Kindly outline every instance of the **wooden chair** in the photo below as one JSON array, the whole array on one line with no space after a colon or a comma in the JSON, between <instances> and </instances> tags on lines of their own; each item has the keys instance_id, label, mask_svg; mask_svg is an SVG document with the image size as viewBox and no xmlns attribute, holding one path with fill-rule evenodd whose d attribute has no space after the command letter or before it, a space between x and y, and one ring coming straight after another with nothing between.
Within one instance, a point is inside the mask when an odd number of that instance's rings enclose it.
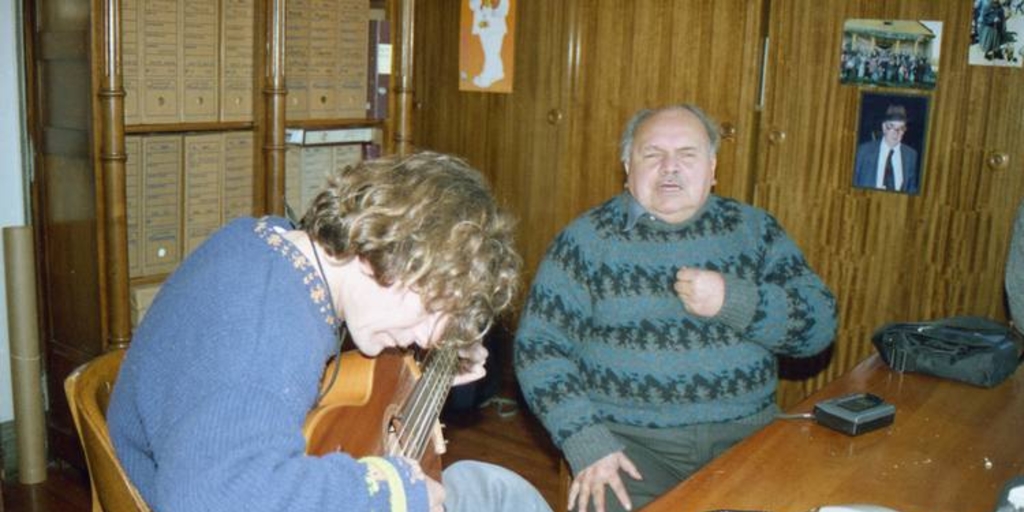
<instances>
[{"instance_id":1,"label":"wooden chair","mask_svg":"<svg viewBox=\"0 0 1024 512\"><path fill-rule=\"evenodd\" d=\"M110 397L125 351L118 349L99 356L77 368L65 379L65 391L77 431L84 450L89 473L93 505L93 512L150 512L149 508L137 490L128 478L116 457L109 437L106 420L106 412Z\"/></svg>"},{"instance_id":2,"label":"wooden chair","mask_svg":"<svg viewBox=\"0 0 1024 512\"><path fill-rule=\"evenodd\" d=\"M568 502L569 492L573 479L573 475L570 466L564 457L560 457L559 464L559 478L558 493L556 499L559 501L551 506L555 510L559 510L558 506L564 511Z\"/></svg>"}]
</instances>

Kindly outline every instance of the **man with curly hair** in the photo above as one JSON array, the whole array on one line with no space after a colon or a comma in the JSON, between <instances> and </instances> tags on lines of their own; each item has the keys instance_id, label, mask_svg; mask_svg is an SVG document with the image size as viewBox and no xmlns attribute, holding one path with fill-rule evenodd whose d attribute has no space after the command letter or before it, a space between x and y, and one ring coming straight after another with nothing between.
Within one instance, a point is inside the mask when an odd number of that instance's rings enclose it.
<instances>
[{"instance_id":1,"label":"man with curly hair","mask_svg":"<svg viewBox=\"0 0 1024 512\"><path fill-rule=\"evenodd\" d=\"M320 456L306 454L303 422L318 400L326 362L340 352L345 331L361 354L373 358L386 350L451 345L463 361L455 385L483 377L486 352L480 342L495 317L509 306L516 291L522 261L513 246L513 218L497 206L482 176L460 159L436 153L420 153L407 158L369 161L334 172L297 227L277 216L233 220L192 253L162 286L137 331L123 363L108 412L110 434L120 462L148 505L160 512L382 510L549 510L537 491L518 475L498 467L476 462L459 462L446 469L442 483L429 478L412 458L384 454L359 459L341 451Z\"/></svg>"}]
</instances>

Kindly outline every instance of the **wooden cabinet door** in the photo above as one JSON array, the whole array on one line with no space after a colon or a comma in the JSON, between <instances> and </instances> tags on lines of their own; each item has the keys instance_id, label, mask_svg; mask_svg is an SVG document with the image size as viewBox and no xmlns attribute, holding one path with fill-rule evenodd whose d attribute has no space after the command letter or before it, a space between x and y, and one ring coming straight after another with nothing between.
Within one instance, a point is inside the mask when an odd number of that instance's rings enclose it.
<instances>
[{"instance_id":1,"label":"wooden cabinet door","mask_svg":"<svg viewBox=\"0 0 1024 512\"><path fill-rule=\"evenodd\" d=\"M569 54L579 56L572 69L571 144L567 149L572 160L567 171L574 178L569 188L574 214L622 191L625 176L619 156L619 140L625 124L637 110L681 103L697 104L722 124L724 136L718 157L716 193L746 201L751 197L751 160L756 127L763 27L763 2L740 0L699 1L695 0L651 0L640 2L624 2L616 0L578 1L574 45Z\"/></svg>"},{"instance_id":2,"label":"wooden cabinet door","mask_svg":"<svg viewBox=\"0 0 1024 512\"><path fill-rule=\"evenodd\" d=\"M838 298L839 330L829 367L815 378L783 389L782 403L791 403L846 370L874 350L869 338L875 329L892 321L916 321L955 315L981 315L1003 320L1003 272L1013 213L1024 192L1024 175L1020 172L1024 134L1023 126L1024 76L1020 69L967 65L971 15L971 1L815 2L807 0L774 0L770 7L770 46L765 108L761 124L754 202L776 216ZM924 95L930 101L920 192L917 196L853 188L852 179L861 94L865 92ZM912 90L839 84L843 24L850 19L942 21L938 81L934 90Z\"/></svg>"},{"instance_id":3,"label":"wooden cabinet door","mask_svg":"<svg viewBox=\"0 0 1024 512\"><path fill-rule=\"evenodd\" d=\"M625 178L618 151L620 133L629 117L638 109L684 102L698 103L731 129L719 155L718 193L748 200L752 184L750 169L761 54L762 2L677 0L626 2L614 0L577 0L553 2L522 0L515 2L515 77L511 94L458 92L458 28L459 0L446 0L421 6L417 13L416 74L416 130L418 146L463 155L489 175L499 196L510 205L520 219L520 242L529 278L554 235L576 216L621 191Z\"/></svg>"},{"instance_id":4,"label":"wooden cabinet door","mask_svg":"<svg viewBox=\"0 0 1024 512\"><path fill-rule=\"evenodd\" d=\"M39 258L37 268L40 275L40 338L45 346L45 361L49 403L47 421L49 454L85 468L73 422L63 391L63 379L75 368L101 352L108 332L106 306L108 300L103 274L101 218L103 214L102 187L97 183L96 158L98 147L94 137L93 83L89 59L96 57L86 39L90 26L90 6L69 1L57 0L50 2L31 2L26 6L26 25L37 43L31 50L30 77L34 80L29 108L35 154L35 175L33 181L33 221Z\"/></svg>"},{"instance_id":5,"label":"wooden cabinet door","mask_svg":"<svg viewBox=\"0 0 1024 512\"><path fill-rule=\"evenodd\" d=\"M415 72L415 147L460 155L489 178L500 201L507 205L519 218L520 244L528 269L533 269L560 224L565 197L560 183L570 171L565 168L565 122L568 64L566 54L571 2L516 0L508 37L515 36L514 79L512 93L459 92L459 29L461 0L439 0L419 3L416 15Z\"/></svg>"}]
</instances>

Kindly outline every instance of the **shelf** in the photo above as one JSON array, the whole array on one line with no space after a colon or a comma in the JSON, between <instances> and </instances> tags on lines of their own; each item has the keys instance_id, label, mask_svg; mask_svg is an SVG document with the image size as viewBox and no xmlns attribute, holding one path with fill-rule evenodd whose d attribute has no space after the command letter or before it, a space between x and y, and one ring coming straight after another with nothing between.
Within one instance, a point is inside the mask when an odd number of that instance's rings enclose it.
<instances>
[{"instance_id":1,"label":"shelf","mask_svg":"<svg viewBox=\"0 0 1024 512\"><path fill-rule=\"evenodd\" d=\"M147 134L169 134L189 132L212 132L235 131L254 130L255 124L251 122L212 122L210 123L184 123L162 124L151 124L129 125L125 127L125 133L130 135Z\"/></svg>"},{"instance_id":2,"label":"shelf","mask_svg":"<svg viewBox=\"0 0 1024 512\"><path fill-rule=\"evenodd\" d=\"M287 129L315 129L320 130L338 128L369 127L383 128L386 122L385 120L373 119L317 119L315 120L308 120L289 122L287 124Z\"/></svg>"}]
</instances>

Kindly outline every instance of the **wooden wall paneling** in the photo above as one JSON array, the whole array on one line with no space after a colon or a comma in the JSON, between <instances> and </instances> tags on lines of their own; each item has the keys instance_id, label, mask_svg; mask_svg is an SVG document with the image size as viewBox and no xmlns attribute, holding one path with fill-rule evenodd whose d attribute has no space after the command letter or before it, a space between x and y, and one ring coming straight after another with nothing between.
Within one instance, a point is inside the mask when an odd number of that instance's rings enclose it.
<instances>
[{"instance_id":1,"label":"wooden wall paneling","mask_svg":"<svg viewBox=\"0 0 1024 512\"><path fill-rule=\"evenodd\" d=\"M1023 110L1021 69L968 66L965 42L969 37L969 11L961 7L957 13L959 22L947 24L946 35L953 43L941 83L935 97L936 105L952 104L956 107L935 109L932 135L936 158L927 165L932 178L930 190L939 201L927 201L914 241L916 247L926 248L930 257L923 262L923 270L913 274L916 284L907 290L907 302L913 306L911 313L926 318L956 314L975 314L1005 319L1002 285L1013 214L1024 193L1024 180L1021 175L1022 116L1013 114ZM989 158L1006 157L1005 166Z\"/></svg>"},{"instance_id":2,"label":"wooden wall paneling","mask_svg":"<svg viewBox=\"0 0 1024 512\"><path fill-rule=\"evenodd\" d=\"M622 190L624 178L617 145L624 123L638 108L685 102L697 103L734 128L734 136L723 144L719 157L719 194L750 200L752 187L750 167L757 118L756 105L763 26L763 2L655 1L651 2L577 1L555 3L518 1L514 92L508 95L458 92L457 88L458 2L451 0L417 12L417 132L421 146L462 154L489 174L500 196L507 199L521 219L521 248L526 261L528 281L553 236L576 216Z\"/></svg>"},{"instance_id":3,"label":"wooden wall paneling","mask_svg":"<svg viewBox=\"0 0 1024 512\"><path fill-rule=\"evenodd\" d=\"M39 260L40 282L45 284L40 295L46 294L40 312L42 319L41 340L45 343L46 383L48 389L61 389L63 377L93 354L102 350L101 308L98 298L100 283L96 271L98 267L93 172L88 160L79 155L71 157L51 154L37 154L36 181L59 182L60 185L49 188L34 208L35 219L48 218L48 223L37 245L45 248L45 257ZM63 393L50 393L47 421L49 454L70 462L81 468L84 464L72 419ZM53 320L79 317L83 320L73 324ZM79 200L68 200L68 189L74 189Z\"/></svg>"},{"instance_id":4,"label":"wooden wall paneling","mask_svg":"<svg viewBox=\"0 0 1024 512\"><path fill-rule=\"evenodd\" d=\"M795 2L772 2L770 17L771 48L766 108L761 129L764 139L755 194L755 203L773 213L803 250L808 260L839 298L840 332L857 328L843 298L854 291L873 295L883 281L882 274L869 270L889 266L892 255L853 266L849 262L864 262L867 258L865 244L877 245L881 229L891 230L897 223L891 220L880 224L864 224L874 208L863 196L851 196L853 146L856 142L857 88L839 86L837 72L843 22L848 17L885 17L880 13L852 13L838 5L808 7ZM784 382L780 389L780 403L787 405L801 398L814 383L810 381ZM861 356L857 350L833 350L831 368L847 369ZM870 336L871 327L858 330L860 336ZM840 209L848 215L829 215L834 209ZM892 195L892 199L906 203L906 199ZM903 216L903 209L897 208L894 212Z\"/></svg>"},{"instance_id":5,"label":"wooden wall paneling","mask_svg":"<svg viewBox=\"0 0 1024 512\"><path fill-rule=\"evenodd\" d=\"M561 183L573 170L565 167L565 131L568 3L518 0L514 14L516 45L513 92L508 94L458 91L459 22L460 1L444 0L429 3L420 2L416 13L415 76L415 109L416 146L455 154L465 158L489 178L500 201L506 204L518 217L520 246L529 272L534 269L559 225L555 220L565 217L560 213L568 201Z\"/></svg>"},{"instance_id":6,"label":"wooden wall paneling","mask_svg":"<svg viewBox=\"0 0 1024 512\"><path fill-rule=\"evenodd\" d=\"M971 4L958 2L938 3L921 0L865 4L777 0L771 3L769 31L771 42L767 103L759 132L763 138L754 193L755 203L774 213L837 296L840 322L833 358L825 371L810 379L784 385L780 393L783 404L792 403L848 369L873 350L870 334L884 323L969 314L1005 319L1002 301L1003 266L1014 207L1024 191L1024 178L1020 171L1022 77L1019 71L966 65ZM852 176L861 91L922 94L931 99L920 195L912 196L852 188ZM944 22L938 87L930 91L858 87L839 84L838 73L843 22L852 18L934 20ZM1005 152L1010 163L1002 170L986 167L986 155Z\"/></svg>"},{"instance_id":7,"label":"wooden wall paneling","mask_svg":"<svg viewBox=\"0 0 1024 512\"><path fill-rule=\"evenodd\" d=\"M35 104L31 115L37 122L33 196L39 200L33 206L33 223L36 227L37 245L43 253L39 265L43 327L40 332L46 342L47 384L50 389L62 389L61 377L54 368L73 368L90 353L102 349L99 264L98 251L100 246L96 223L98 190L95 186L92 163L93 158L90 65L90 2L59 1L51 3L31 2L26 5L33 21L26 29L32 31L34 71L31 75L39 80L39 86L33 89ZM83 462L69 413L62 396L52 394L48 420L50 453L68 460ZM76 325L54 322L55 318L80 317L86 319Z\"/></svg>"},{"instance_id":8,"label":"wooden wall paneling","mask_svg":"<svg viewBox=\"0 0 1024 512\"><path fill-rule=\"evenodd\" d=\"M581 2L579 55L573 92L569 154L571 175L579 182L569 189L578 192L568 198L570 209L557 219L561 225L585 210L620 192L626 180L619 156L619 138L626 122L636 110L686 102L699 105L731 131L728 139L723 141L718 157L716 193L749 201L751 196L751 161L757 118L756 107L763 32L763 3L735 0L712 2L663 0L643 2L599 1Z\"/></svg>"}]
</instances>

